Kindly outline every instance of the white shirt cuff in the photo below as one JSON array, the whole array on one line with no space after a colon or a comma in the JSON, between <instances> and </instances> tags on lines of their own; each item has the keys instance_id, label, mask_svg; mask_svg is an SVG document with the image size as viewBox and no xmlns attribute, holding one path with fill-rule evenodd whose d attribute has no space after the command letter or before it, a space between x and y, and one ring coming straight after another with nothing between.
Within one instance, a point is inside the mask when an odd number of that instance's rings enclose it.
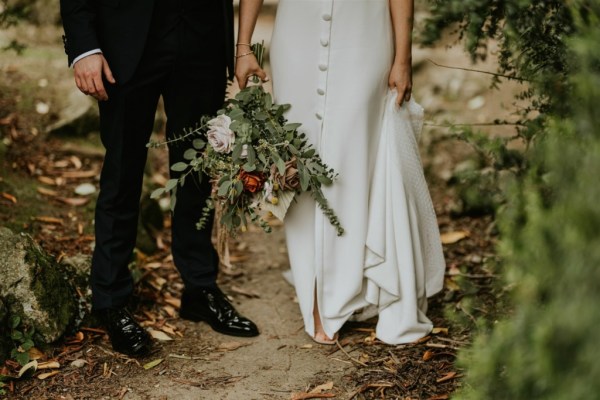
<instances>
[{"instance_id":1,"label":"white shirt cuff","mask_svg":"<svg viewBox=\"0 0 600 400\"><path fill-rule=\"evenodd\" d=\"M80 60L88 56L95 54L102 53L101 49L97 48L99 49L94 49L84 53L75 58L72 63L70 67L72 67Z\"/></svg>"}]
</instances>

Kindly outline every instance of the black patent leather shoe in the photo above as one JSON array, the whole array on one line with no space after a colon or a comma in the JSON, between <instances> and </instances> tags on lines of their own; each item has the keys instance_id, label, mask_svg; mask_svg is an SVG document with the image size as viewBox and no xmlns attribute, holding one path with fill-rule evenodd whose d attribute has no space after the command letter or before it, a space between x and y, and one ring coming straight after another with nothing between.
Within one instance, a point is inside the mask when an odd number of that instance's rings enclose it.
<instances>
[{"instance_id":1,"label":"black patent leather shoe","mask_svg":"<svg viewBox=\"0 0 600 400\"><path fill-rule=\"evenodd\" d=\"M149 352L151 341L149 334L138 324L130 313L125 307L120 308L100 310L97 313L101 319L103 324L107 331L113 348L115 351L132 356L142 356Z\"/></svg>"},{"instance_id":2,"label":"black patent leather shoe","mask_svg":"<svg viewBox=\"0 0 600 400\"><path fill-rule=\"evenodd\" d=\"M223 334L242 337L251 337L259 335L258 328L253 322L239 314L218 287L212 288L203 288L192 291L184 291L181 301L180 316L181 318L197 322L203 321L209 324L213 330Z\"/></svg>"}]
</instances>

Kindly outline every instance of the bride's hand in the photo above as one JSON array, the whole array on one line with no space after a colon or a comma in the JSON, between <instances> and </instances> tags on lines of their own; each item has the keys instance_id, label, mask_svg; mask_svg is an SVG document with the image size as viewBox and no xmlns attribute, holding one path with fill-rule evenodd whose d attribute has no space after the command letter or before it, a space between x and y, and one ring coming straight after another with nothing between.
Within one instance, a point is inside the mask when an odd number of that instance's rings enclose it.
<instances>
[{"instance_id":1,"label":"bride's hand","mask_svg":"<svg viewBox=\"0 0 600 400\"><path fill-rule=\"evenodd\" d=\"M259 78L264 82L270 81L266 73L260 66L254 54L249 54L244 56L237 58L235 68L235 76L239 85L240 89L244 89L247 85L248 80L253 76L257 76Z\"/></svg>"},{"instance_id":2,"label":"bride's hand","mask_svg":"<svg viewBox=\"0 0 600 400\"><path fill-rule=\"evenodd\" d=\"M409 101L411 97L412 87L412 66L408 63L394 62L390 72L388 82L390 89L396 89L398 94L396 102L400 107L404 101Z\"/></svg>"}]
</instances>

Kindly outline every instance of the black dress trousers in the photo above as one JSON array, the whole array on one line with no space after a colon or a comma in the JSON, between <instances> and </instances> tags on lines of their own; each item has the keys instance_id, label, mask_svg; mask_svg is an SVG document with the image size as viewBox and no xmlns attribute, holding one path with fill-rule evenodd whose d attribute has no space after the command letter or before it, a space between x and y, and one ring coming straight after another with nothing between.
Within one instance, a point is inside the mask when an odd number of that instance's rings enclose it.
<instances>
[{"instance_id":1,"label":"black dress trousers","mask_svg":"<svg viewBox=\"0 0 600 400\"><path fill-rule=\"evenodd\" d=\"M100 104L101 137L106 153L101 175L100 189L95 218L96 243L92 264L91 281L94 310L124 306L132 292L133 284L128 267L135 244L142 183L147 154L147 145L152 131L158 100L162 95L167 117L167 139L181 135L185 129L196 125L202 115L213 114L223 105L226 87L226 50L222 3L218 1L170 0L156 0L152 23L143 56L132 78L124 84L107 85L109 100ZM189 175L184 186L178 188L176 206L172 220L172 251L175 263L187 288L191 289L215 285L219 262L217 254L211 242L211 224L199 231L195 228L211 189L208 179L199 180ZM191 144L178 142L169 146L169 161L171 165L183 159L183 153ZM171 172L171 177L176 178L178 173Z\"/></svg>"}]
</instances>

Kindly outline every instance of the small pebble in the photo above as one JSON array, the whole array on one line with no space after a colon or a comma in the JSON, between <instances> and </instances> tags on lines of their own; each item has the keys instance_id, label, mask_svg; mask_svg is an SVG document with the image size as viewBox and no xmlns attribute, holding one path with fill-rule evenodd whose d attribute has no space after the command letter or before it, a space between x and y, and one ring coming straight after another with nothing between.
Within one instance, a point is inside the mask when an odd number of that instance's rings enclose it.
<instances>
[{"instance_id":1,"label":"small pebble","mask_svg":"<svg viewBox=\"0 0 600 400\"><path fill-rule=\"evenodd\" d=\"M96 188L93 184L89 183L85 183L80 185L75 188L75 193L82 196L90 195L96 192Z\"/></svg>"},{"instance_id":2,"label":"small pebble","mask_svg":"<svg viewBox=\"0 0 600 400\"><path fill-rule=\"evenodd\" d=\"M82 359L78 359L76 360L72 361L70 365L75 368L81 368L85 366L85 364L87 364L86 360Z\"/></svg>"}]
</instances>

